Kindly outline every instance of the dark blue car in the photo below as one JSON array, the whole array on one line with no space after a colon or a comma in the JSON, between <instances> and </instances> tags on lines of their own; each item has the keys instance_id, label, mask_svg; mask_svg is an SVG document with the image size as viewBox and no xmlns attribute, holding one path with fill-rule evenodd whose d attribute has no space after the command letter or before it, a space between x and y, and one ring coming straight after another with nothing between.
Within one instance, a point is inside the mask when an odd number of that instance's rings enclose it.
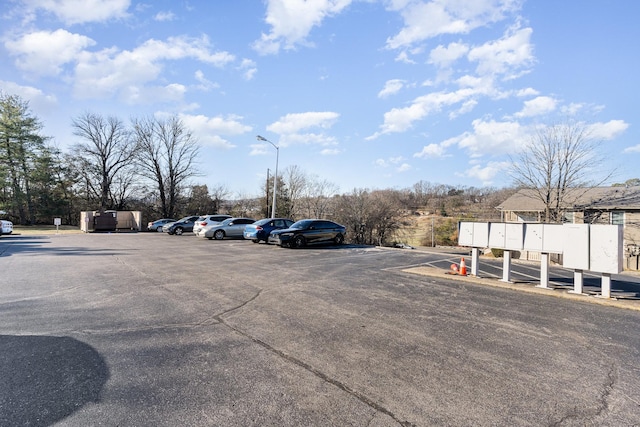
<instances>
[{"instance_id":1,"label":"dark blue car","mask_svg":"<svg viewBox=\"0 0 640 427\"><path fill-rule=\"evenodd\" d=\"M252 241L257 244L261 241L268 242L269 235L272 231L276 230L289 228L294 223L291 219L281 218L266 218L246 226L243 234L244 238Z\"/></svg>"}]
</instances>

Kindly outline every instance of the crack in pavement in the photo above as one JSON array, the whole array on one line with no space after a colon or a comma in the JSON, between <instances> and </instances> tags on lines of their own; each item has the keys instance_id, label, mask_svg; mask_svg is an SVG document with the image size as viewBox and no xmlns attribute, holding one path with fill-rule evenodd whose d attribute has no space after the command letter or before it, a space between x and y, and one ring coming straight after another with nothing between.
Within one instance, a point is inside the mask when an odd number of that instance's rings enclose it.
<instances>
[{"instance_id":1,"label":"crack in pavement","mask_svg":"<svg viewBox=\"0 0 640 427\"><path fill-rule=\"evenodd\" d=\"M592 411L582 411L576 406L572 407L566 414L556 421L549 424L549 426L560 426L569 420L582 420L585 425L592 419L596 419L608 411L609 407L609 403L608 400L612 393L617 380L617 369L614 363L608 371L599 397L597 400L597 407Z\"/></svg>"},{"instance_id":2,"label":"crack in pavement","mask_svg":"<svg viewBox=\"0 0 640 427\"><path fill-rule=\"evenodd\" d=\"M278 349L240 329L226 322L223 316L247 305L259 297L262 291L261 289L256 295L239 306L233 308L212 317L217 321L239 334L247 338L281 358L304 369L322 380L332 385L354 397L374 410L389 416L401 426L406 427L415 427L415 424L401 420L392 412L346 384L336 379L330 377L322 371L303 361Z\"/></svg>"},{"instance_id":3,"label":"crack in pavement","mask_svg":"<svg viewBox=\"0 0 640 427\"><path fill-rule=\"evenodd\" d=\"M120 332L134 332L148 330L158 330L195 327L206 325L220 324L245 337L286 361L304 369L323 381L330 384L347 393L374 410L390 417L402 427L416 427L412 422L401 420L391 411L344 383L329 376L320 370L301 360L280 350L240 329L226 322L223 316L241 309L254 301L263 293L261 288L255 295L236 306L230 308L200 321L191 323L154 325L136 328L125 328L109 330L74 330L73 332L87 335ZM114 255L115 261L129 268L133 272L150 280L153 287L164 287L155 278L136 268L118 256Z\"/></svg>"}]
</instances>

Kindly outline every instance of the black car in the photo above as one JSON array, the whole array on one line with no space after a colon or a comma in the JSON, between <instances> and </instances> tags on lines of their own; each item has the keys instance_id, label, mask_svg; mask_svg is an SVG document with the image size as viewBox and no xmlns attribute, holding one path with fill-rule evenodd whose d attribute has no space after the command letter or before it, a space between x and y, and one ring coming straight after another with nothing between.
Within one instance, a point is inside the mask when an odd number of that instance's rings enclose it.
<instances>
[{"instance_id":1,"label":"black car","mask_svg":"<svg viewBox=\"0 0 640 427\"><path fill-rule=\"evenodd\" d=\"M166 224L163 228L163 232L164 231L171 235L181 235L185 232L192 232L195 223L201 216L189 216L181 219L173 223Z\"/></svg>"},{"instance_id":2,"label":"black car","mask_svg":"<svg viewBox=\"0 0 640 427\"><path fill-rule=\"evenodd\" d=\"M346 231L344 226L328 220L318 219L304 219L295 223L290 227L286 229L272 231L268 239L269 243L273 243L285 247L300 248L309 245L321 243L330 243L338 245L343 244Z\"/></svg>"}]
</instances>

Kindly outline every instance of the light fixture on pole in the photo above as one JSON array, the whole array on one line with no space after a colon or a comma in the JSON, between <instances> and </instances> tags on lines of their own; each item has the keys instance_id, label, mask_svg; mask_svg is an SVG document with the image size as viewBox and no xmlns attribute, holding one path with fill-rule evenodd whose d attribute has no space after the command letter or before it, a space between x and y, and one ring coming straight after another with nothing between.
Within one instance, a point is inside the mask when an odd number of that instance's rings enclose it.
<instances>
[{"instance_id":1,"label":"light fixture on pole","mask_svg":"<svg viewBox=\"0 0 640 427\"><path fill-rule=\"evenodd\" d=\"M276 208L277 183L278 171L279 151L279 147L275 144L267 139L257 134L256 138L261 141L267 142L273 146L276 150L276 165L274 177L273 200L271 218L275 218Z\"/></svg>"}]
</instances>

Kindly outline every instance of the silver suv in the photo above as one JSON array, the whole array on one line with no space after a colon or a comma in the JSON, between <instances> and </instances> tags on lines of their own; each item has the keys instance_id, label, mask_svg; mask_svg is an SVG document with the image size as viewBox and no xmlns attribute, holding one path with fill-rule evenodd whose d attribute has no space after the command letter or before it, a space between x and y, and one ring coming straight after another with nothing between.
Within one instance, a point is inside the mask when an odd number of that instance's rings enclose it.
<instances>
[{"instance_id":1,"label":"silver suv","mask_svg":"<svg viewBox=\"0 0 640 427\"><path fill-rule=\"evenodd\" d=\"M193 228L193 232L196 236L203 229L208 226L219 223L231 217L230 215L218 214L213 215L206 215L198 219L195 223Z\"/></svg>"}]
</instances>

